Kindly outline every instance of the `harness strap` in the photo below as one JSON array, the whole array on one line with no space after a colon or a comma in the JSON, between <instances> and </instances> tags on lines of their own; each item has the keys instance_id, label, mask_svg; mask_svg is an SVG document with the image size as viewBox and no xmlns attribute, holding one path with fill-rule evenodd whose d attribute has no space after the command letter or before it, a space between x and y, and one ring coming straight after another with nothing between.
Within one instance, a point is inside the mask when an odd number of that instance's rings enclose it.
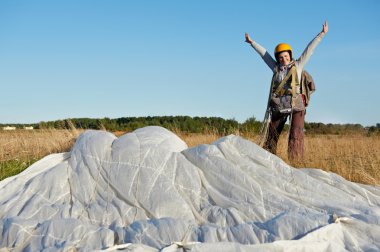
<instances>
[{"instance_id":1,"label":"harness strap","mask_svg":"<svg viewBox=\"0 0 380 252\"><path fill-rule=\"evenodd\" d=\"M291 84L293 97L295 96L296 92L296 79L295 79L297 75L296 73L296 69L294 65L293 65L286 76L281 82L278 86L274 93L275 94L280 97L283 90L283 87L287 81L288 81L291 76L292 78L292 82Z\"/></svg>"}]
</instances>

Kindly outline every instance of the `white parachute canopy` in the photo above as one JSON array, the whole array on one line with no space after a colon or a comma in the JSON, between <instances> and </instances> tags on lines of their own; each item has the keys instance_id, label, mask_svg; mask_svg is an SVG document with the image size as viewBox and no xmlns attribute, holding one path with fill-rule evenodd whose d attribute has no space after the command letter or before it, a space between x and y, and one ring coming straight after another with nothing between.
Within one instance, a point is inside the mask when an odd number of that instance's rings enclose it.
<instances>
[{"instance_id":1,"label":"white parachute canopy","mask_svg":"<svg viewBox=\"0 0 380 252\"><path fill-rule=\"evenodd\" d=\"M80 136L69 153L52 154L37 162L20 174L0 181L0 247L20 251L64 251L71 249L90 251L97 250L180 251L184 248L195 251L357 251L380 251L380 188L350 182L337 175L317 169L296 169L289 166L280 159L251 142L240 137L232 135L222 138L210 145L200 145L190 149L178 136L163 128L153 126L139 129L118 138L110 133L102 131L87 131Z\"/></svg>"}]
</instances>

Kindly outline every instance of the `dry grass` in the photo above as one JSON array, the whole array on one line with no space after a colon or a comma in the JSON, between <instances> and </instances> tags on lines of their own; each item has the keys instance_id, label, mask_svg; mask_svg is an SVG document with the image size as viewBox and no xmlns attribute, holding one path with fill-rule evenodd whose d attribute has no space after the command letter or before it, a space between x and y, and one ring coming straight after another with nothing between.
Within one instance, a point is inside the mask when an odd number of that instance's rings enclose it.
<instances>
[{"instance_id":1,"label":"dry grass","mask_svg":"<svg viewBox=\"0 0 380 252\"><path fill-rule=\"evenodd\" d=\"M50 130L24 130L4 131L0 131L0 147L1 145L0 158L1 162L12 160L16 158L23 159L40 158L51 153L64 152L69 150L74 142L80 131L66 130L56 130L52 129Z\"/></svg>"},{"instance_id":2,"label":"dry grass","mask_svg":"<svg viewBox=\"0 0 380 252\"><path fill-rule=\"evenodd\" d=\"M215 141L221 137L221 136L218 135L213 133L208 134L196 133L175 133L184 141L185 141L189 148L190 147L194 147L201 144L209 144Z\"/></svg>"},{"instance_id":3,"label":"dry grass","mask_svg":"<svg viewBox=\"0 0 380 252\"><path fill-rule=\"evenodd\" d=\"M334 135L329 135L309 136L305 138L305 146L306 154L304 164L296 164L295 167L313 167L336 173L351 181L360 183L380 185L380 136L374 136L356 135L351 135L338 136Z\"/></svg>"},{"instance_id":4,"label":"dry grass","mask_svg":"<svg viewBox=\"0 0 380 252\"><path fill-rule=\"evenodd\" d=\"M380 185L380 136L350 135L337 136L335 135L305 136L305 162L291 165L297 167L309 167L318 168L336 173L351 181L368 184ZM82 131L72 130L36 130L28 131L24 130L8 131L0 131L0 180L4 178L18 173L29 166L33 162L51 153L65 152L71 148L77 137ZM209 144L222 136L212 132L205 134L193 134L177 132L175 133L186 142L190 148L200 144ZM286 133L279 140L278 151L278 155L287 162L287 154ZM243 136L255 142L255 136ZM115 135L119 136L125 132L115 132Z\"/></svg>"},{"instance_id":5,"label":"dry grass","mask_svg":"<svg viewBox=\"0 0 380 252\"><path fill-rule=\"evenodd\" d=\"M291 163L292 166L299 167L318 168L327 171L336 173L350 181L366 184L380 185L380 136L369 136L357 134L350 134L346 135L311 135L305 136L305 158L303 163ZM183 134L177 134L187 143L189 147L204 143L210 143L221 137L215 134ZM282 134L278 144L278 156L288 163L287 152L287 138L286 134ZM246 135L244 137L258 144L258 137Z\"/></svg>"},{"instance_id":6,"label":"dry grass","mask_svg":"<svg viewBox=\"0 0 380 252\"><path fill-rule=\"evenodd\" d=\"M34 162L49 154L69 151L80 131L75 129L71 130L53 130L26 130L4 131L0 131L0 180L16 174L20 172L29 166Z\"/></svg>"}]
</instances>

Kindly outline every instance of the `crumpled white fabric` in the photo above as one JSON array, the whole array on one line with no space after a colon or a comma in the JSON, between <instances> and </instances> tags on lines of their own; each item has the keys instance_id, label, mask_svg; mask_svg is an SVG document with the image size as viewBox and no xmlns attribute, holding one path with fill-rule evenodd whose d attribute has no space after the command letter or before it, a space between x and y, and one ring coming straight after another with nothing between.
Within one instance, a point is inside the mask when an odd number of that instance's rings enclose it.
<instances>
[{"instance_id":1,"label":"crumpled white fabric","mask_svg":"<svg viewBox=\"0 0 380 252\"><path fill-rule=\"evenodd\" d=\"M251 142L238 136L231 135L220 139L210 145L202 145L190 148L172 132L160 127L151 126L140 129L117 138L113 134L102 131L87 131L80 136L69 153L52 154L37 162L23 172L0 182L0 247L14 251L65 251L71 249L86 251L106 250L151 251L245 251L362 251L380 250L380 188L350 182L335 174L316 169L296 169L289 166L280 159Z\"/></svg>"}]
</instances>

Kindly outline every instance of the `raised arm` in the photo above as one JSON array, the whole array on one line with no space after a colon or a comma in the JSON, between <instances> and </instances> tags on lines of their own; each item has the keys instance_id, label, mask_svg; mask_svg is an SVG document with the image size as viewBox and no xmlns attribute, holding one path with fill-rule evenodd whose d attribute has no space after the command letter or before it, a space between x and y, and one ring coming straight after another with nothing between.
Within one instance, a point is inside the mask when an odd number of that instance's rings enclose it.
<instances>
[{"instance_id":1,"label":"raised arm","mask_svg":"<svg viewBox=\"0 0 380 252\"><path fill-rule=\"evenodd\" d=\"M326 20L325 23L323 25L322 30L308 45L300 57L297 61L298 63L297 70L299 70L301 72L305 65L308 61L309 60L311 55L313 54L314 50L328 31L328 24Z\"/></svg>"},{"instance_id":2,"label":"raised arm","mask_svg":"<svg viewBox=\"0 0 380 252\"><path fill-rule=\"evenodd\" d=\"M251 45L262 58L264 61L272 71L274 71L276 64L276 62L272 57L267 51L266 49L253 40L251 38L248 33L245 33L245 42L246 42Z\"/></svg>"}]
</instances>

